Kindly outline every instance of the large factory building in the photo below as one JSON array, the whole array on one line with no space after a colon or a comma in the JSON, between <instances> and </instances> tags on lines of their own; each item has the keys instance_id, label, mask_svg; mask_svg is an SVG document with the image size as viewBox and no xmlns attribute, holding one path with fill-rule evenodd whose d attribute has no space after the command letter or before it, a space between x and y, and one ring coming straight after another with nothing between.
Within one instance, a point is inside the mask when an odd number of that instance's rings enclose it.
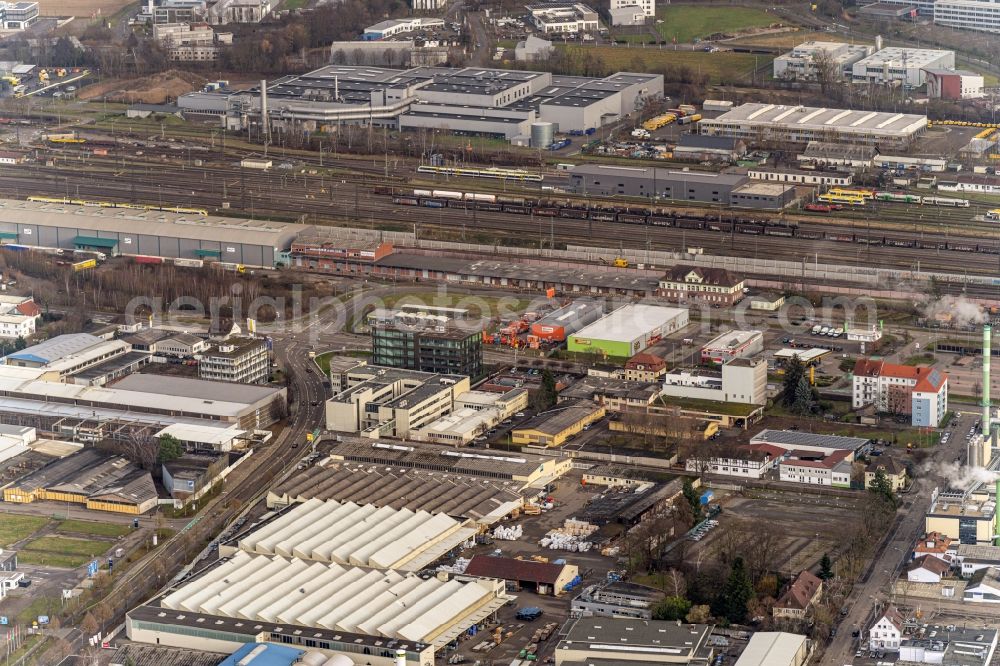
<instances>
[{"instance_id":1,"label":"large factory building","mask_svg":"<svg viewBox=\"0 0 1000 666\"><path fill-rule=\"evenodd\" d=\"M541 121L552 123L561 131L596 129L632 113L644 100L662 97L663 75L640 73L619 73L603 78L560 76L551 73L481 68L418 67L405 70L371 67L330 65L300 76L287 76L268 83L262 106L261 86L238 92L194 93L180 97L177 104L187 113L227 115L233 124L258 123L264 105L271 125L292 124L316 131L342 124L380 125L396 129L427 128L510 139L529 136L532 122Z\"/></svg>"},{"instance_id":2,"label":"large factory building","mask_svg":"<svg viewBox=\"0 0 1000 666\"><path fill-rule=\"evenodd\" d=\"M5 243L36 247L99 251L109 256L134 255L216 261L271 268L279 262L296 235L311 228L307 225L136 209L89 207L61 203L0 200L0 236Z\"/></svg>"},{"instance_id":3,"label":"large factory building","mask_svg":"<svg viewBox=\"0 0 1000 666\"><path fill-rule=\"evenodd\" d=\"M877 146L881 150L907 148L926 131L927 117L922 115L854 110L834 109L748 102L716 118L703 120L698 124L701 134L742 139L753 145L768 141L805 144L814 141Z\"/></svg>"}]
</instances>

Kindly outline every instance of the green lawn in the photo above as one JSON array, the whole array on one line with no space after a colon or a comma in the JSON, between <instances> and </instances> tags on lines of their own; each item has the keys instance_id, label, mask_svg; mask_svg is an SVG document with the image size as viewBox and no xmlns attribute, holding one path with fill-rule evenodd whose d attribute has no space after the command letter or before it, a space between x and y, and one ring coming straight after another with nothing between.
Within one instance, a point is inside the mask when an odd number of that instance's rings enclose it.
<instances>
[{"instance_id":1,"label":"green lawn","mask_svg":"<svg viewBox=\"0 0 1000 666\"><path fill-rule=\"evenodd\" d=\"M66 568L74 568L82 565L95 558L103 555L111 546L108 542L64 537L48 536L36 539L27 543L19 553L19 560L26 563L42 566L48 566Z\"/></svg>"},{"instance_id":2,"label":"green lawn","mask_svg":"<svg viewBox=\"0 0 1000 666\"><path fill-rule=\"evenodd\" d=\"M59 522L55 528L57 532L64 533L70 533L106 537L118 537L127 534L132 530L130 526L116 523L104 523L81 520L64 520Z\"/></svg>"},{"instance_id":3,"label":"green lawn","mask_svg":"<svg viewBox=\"0 0 1000 666\"><path fill-rule=\"evenodd\" d=\"M936 361L935 357L931 354L919 354L908 357L903 364L910 366L929 365L933 365Z\"/></svg>"},{"instance_id":4,"label":"green lawn","mask_svg":"<svg viewBox=\"0 0 1000 666\"><path fill-rule=\"evenodd\" d=\"M314 358L315 362L319 367L323 375L328 376L330 369L330 360L336 353L332 351L319 354Z\"/></svg>"},{"instance_id":5,"label":"green lawn","mask_svg":"<svg viewBox=\"0 0 1000 666\"><path fill-rule=\"evenodd\" d=\"M706 74L712 83L729 82L746 79L750 76L755 66L765 68L772 62L773 56L723 52L709 53L701 51L676 51L669 48L614 46L605 46L560 46L559 48L575 49L592 53L612 71L652 71L666 67L687 67L696 72Z\"/></svg>"},{"instance_id":6,"label":"green lawn","mask_svg":"<svg viewBox=\"0 0 1000 666\"><path fill-rule=\"evenodd\" d=\"M48 518L4 513L0 515L0 547L7 547L30 536L49 522Z\"/></svg>"},{"instance_id":7,"label":"green lawn","mask_svg":"<svg viewBox=\"0 0 1000 666\"><path fill-rule=\"evenodd\" d=\"M688 43L697 38L703 38L716 33L730 33L750 28L764 27L781 22L778 17L757 9L732 6L717 7L698 5L673 5L659 8L656 14L656 19L664 22L656 25L657 30L668 42L676 39L676 43Z\"/></svg>"},{"instance_id":8,"label":"green lawn","mask_svg":"<svg viewBox=\"0 0 1000 666\"><path fill-rule=\"evenodd\" d=\"M27 606L17 613L16 618L20 623L30 624L32 620L37 620L38 615L47 615L52 616L58 613L61 606L61 601L57 597L47 596L35 596Z\"/></svg>"}]
</instances>

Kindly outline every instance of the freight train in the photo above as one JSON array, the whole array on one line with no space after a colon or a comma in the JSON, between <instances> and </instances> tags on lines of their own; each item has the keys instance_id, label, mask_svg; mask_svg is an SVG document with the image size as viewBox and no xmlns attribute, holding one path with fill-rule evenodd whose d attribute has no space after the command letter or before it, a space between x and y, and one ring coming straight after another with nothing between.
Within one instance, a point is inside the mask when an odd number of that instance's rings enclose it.
<instances>
[{"instance_id":1,"label":"freight train","mask_svg":"<svg viewBox=\"0 0 1000 666\"><path fill-rule=\"evenodd\" d=\"M922 238L898 238L874 232L858 233L851 231L802 230L798 224L775 220L760 220L740 218L721 220L714 216L679 215L675 212L665 209L636 206L616 206L598 203L586 206L581 202L524 198L526 197L434 190L417 190L377 185L373 190L374 194L390 196L394 205L434 208L451 208L534 216L642 225L743 234L856 243L865 245L1000 254L1000 244L961 242L953 240L930 240Z\"/></svg>"}]
</instances>

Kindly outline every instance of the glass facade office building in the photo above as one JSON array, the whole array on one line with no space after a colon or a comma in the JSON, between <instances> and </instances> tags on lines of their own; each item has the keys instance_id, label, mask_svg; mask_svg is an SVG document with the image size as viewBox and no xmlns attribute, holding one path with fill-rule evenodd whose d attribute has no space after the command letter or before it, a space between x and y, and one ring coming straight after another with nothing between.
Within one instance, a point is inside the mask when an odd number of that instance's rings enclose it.
<instances>
[{"instance_id":1,"label":"glass facade office building","mask_svg":"<svg viewBox=\"0 0 1000 666\"><path fill-rule=\"evenodd\" d=\"M455 327L424 328L383 324L372 326L373 348L372 364L376 365L444 374L456 374L476 378L482 374L482 332L478 330L470 331Z\"/></svg>"}]
</instances>

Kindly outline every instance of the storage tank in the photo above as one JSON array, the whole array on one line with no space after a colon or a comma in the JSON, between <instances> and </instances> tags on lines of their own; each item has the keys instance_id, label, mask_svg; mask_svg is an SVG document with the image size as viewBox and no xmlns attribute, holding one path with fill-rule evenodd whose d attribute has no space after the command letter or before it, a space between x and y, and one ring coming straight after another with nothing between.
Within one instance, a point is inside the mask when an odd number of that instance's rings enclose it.
<instances>
[{"instance_id":1,"label":"storage tank","mask_svg":"<svg viewBox=\"0 0 1000 666\"><path fill-rule=\"evenodd\" d=\"M536 148L546 148L554 142L555 126L552 122L539 121L531 124L531 147Z\"/></svg>"}]
</instances>

